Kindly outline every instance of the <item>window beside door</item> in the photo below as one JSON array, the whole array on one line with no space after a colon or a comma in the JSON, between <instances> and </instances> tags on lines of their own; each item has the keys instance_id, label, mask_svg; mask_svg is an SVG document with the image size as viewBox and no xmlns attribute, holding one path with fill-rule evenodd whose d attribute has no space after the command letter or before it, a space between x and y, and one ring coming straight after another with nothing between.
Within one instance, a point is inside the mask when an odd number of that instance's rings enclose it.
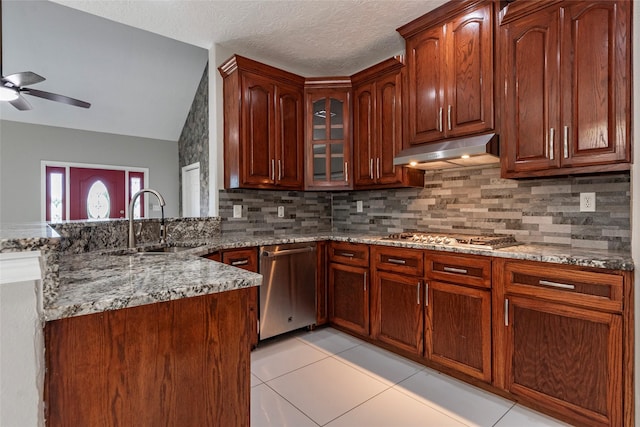
<instances>
[{"instance_id":1,"label":"window beside door","mask_svg":"<svg viewBox=\"0 0 640 427\"><path fill-rule=\"evenodd\" d=\"M116 167L98 165L68 164L56 162L42 162L44 203L42 214L45 220L49 222L57 222L65 220L100 220L112 218L128 218L127 209L132 196L146 186L147 168ZM133 209L133 218L144 218L146 209L144 194L137 199Z\"/></svg>"}]
</instances>

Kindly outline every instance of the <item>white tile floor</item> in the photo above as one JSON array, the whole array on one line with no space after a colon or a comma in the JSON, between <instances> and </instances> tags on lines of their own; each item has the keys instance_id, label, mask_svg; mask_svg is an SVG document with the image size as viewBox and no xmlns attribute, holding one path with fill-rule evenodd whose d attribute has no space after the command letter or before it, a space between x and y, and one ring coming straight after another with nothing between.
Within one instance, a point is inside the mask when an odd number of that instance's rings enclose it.
<instances>
[{"instance_id":1,"label":"white tile floor","mask_svg":"<svg viewBox=\"0 0 640 427\"><path fill-rule=\"evenodd\" d=\"M301 332L261 344L252 354L251 427L377 427L431 426L436 427L492 426L501 427L558 427L567 425L509 401L459 381L330 328L325 328L310 332Z\"/></svg>"}]
</instances>

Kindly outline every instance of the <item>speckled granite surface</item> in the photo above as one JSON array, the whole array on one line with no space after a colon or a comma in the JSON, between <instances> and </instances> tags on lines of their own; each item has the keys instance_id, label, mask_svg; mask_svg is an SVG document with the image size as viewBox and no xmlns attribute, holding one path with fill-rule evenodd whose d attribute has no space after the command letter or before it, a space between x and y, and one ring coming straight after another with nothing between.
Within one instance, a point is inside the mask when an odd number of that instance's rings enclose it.
<instances>
[{"instance_id":1,"label":"speckled granite surface","mask_svg":"<svg viewBox=\"0 0 640 427\"><path fill-rule=\"evenodd\" d=\"M380 235L348 233L293 234L286 236L247 236L242 233L204 234L184 233L181 240L172 239L169 244L186 249L177 253L142 255L114 247L78 254L59 252L60 239L54 231L45 226L33 224L0 229L0 251L42 250L45 269L45 280L43 284L45 320L51 320L218 292L252 286L261 285L261 276L205 259L200 256L223 249L328 240L411 248L555 263L616 270L634 270L631 254L612 251L569 248L561 246L521 245L495 250L440 246L414 242L386 240ZM158 243L142 243L143 248L157 247Z\"/></svg>"}]
</instances>

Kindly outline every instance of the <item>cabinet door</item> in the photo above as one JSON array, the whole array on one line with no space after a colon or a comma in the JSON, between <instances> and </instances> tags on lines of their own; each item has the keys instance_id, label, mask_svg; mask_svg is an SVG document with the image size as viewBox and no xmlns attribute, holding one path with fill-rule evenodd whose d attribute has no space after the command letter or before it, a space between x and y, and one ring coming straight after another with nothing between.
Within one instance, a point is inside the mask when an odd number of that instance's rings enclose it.
<instances>
[{"instance_id":1,"label":"cabinet door","mask_svg":"<svg viewBox=\"0 0 640 427\"><path fill-rule=\"evenodd\" d=\"M561 79L563 103L562 144L562 164L569 167L602 164L630 160L628 115L630 110L629 61L630 56L629 41L629 16L630 2L620 1L570 2L565 10L563 29Z\"/></svg>"},{"instance_id":2,"label":"cabinet door","mask_svg":"<svg viewBox=\"0 0 640 427\"><path fill-rule=\"evenodd\" d=\"M345 265L331 263L329 267L329 292L330 310L329 317L331 322L354 332L365 336L369 335L369 297L368 268L356 267Z\"/></svg>"},{"instance_id":3,"label":"cabinet door","mask_svg":"<svg viewBox=\"0 0 640 427\"><path fill-rule=\"evenodd\" d=\"M494 127L493 115L493 29L492 8L491 3L457 18L447 24L447 82L446 128L448 137L453 137L490 130Z\"/></svg>"},{"instance_id":4,"label":"cabinet door","mask_svg":"<svg viewBox=\"0 0 640 427\"><path fill-rule=\"evenodd\" d=\"M306 188L313 189L343 189L350 188L352 180L350 175L351 161L351 135L349 127L350 105L350 91L328 90L324 92L315 92L307 96L307 157Z\"/></svg>"},{"instance_id":5,"label":"cabinet door","mask_svg":"<svg viewBox=\"0 0 640 427\"><path fill-rule=\"evenodd\" d=\"M400 72L380 78L376 83L376 137L375 176L378 184L395 184L402 183L402 167L393 165L394 156L402 149L402 108L401 104L402 76Z\"/></svg>"},{"instance_id":6,"label":"cabinet door","mask_svg":"<svg viewBox=\"0 0 640 427\"><path fill-rule=\"evenodd\" d=\"M406 276L390 273L376 271L372 287L372 337L401 349L418 355L422 354L423 335L422 280L416 277Z\"/></svg>"},{"instance_id":7,"label":"cabinet door","mask_svg":"<svg viewBox=\"0 0 640 427\"><path fill-rule=\"evenodd\" d=\"M223 251L221 257L221 261L226 264L249 271L257 273L258 269L257 248L243 248ZM258 306L258 297L259 287L253 287L249 289L249 321L252 327L250 331L250 341L252 348L257 346L259 339Z\"/></svg>"},{"instance_id":8,"label":"cabinet door","mask_svg":"<svg viewBox=\"0 0 640 427\"><path fill-rule=\"evenodd\" d=\"M276 170L276 183L279 187L295 189L302 189L303 181L304 145L302 141L304 137L303 118L303 92L298 88L291 85L278 84L276 88L276 114L275 141L276 149L274 166Z\"/></svg>"},{"instance_id":9,"label":"cabinet door","mask_svg":"<svg viewBox=\"0 0 640 427\"><path fill-rule=\"evenodd\" d=\"M503 49L503 74L505 81L505 96L503 104L503 167L510 172L522 172L547 169L559 166L555 147L558 135L559 118L558 45L559 9L552 8L528 16L508 24L501 29L504 42Z\"/></svg>"},{"instance_id":10,"label":"cabinet door","mask_svg":"<svg viewBox=\"0 0 640 427\"><path fill-rule=\"evenodd\" d=\"M274 168L275 156L273 140L274 116L273 100L274 96L273 80L245 72L242 76L243 100L244 105L242 117L242 127L244 135L242 139L243 161L243 171L242 184L247 185L258 185L271 184L275 182Z\"/></svg>"},{"instance_id":11,"label":"cabinet door","mask_svg":"<svg viewBox=\"0 0 640 427\"><path fill-rule=\"evenodd\" d=\"M354 92L354 185L370 185L374 183L375 159L376 154L375 147L376 142L375 109L375 83L370 83L358 87Z\"/></svg>"},{"instance_id":12,"label":"cabinet door","mask_svg":"<svg viewBox=\"0 0 640 427\"><path fill-rule=\"evenodd\" d=\"M425 357L442 365L453 368L463 373L487 382L491 381L491 293L487 290L471 288L435 281L428 282L425 303L426 307L425 332Z\"/></svg>"},{"instance_id":13,"label":"cabinet door","mask_svg":"<svg viewBox=\"0 0 640 427\"><path fill-rule=\"evenodd\" d=\"M604 313L521 297L507 295L505 302L508 311L506 316L506 358L505 362L507 389L512 393L534 399L542 406L562 412L569 412L585 424L594 425L622 426L622 316L617 314Z\"/></svg>"},{"instance_id":14,"label":"cabinet door","mask_svg":"<svg viewBox=\"0 0 640 427\"><path fill-rule=\"evenodd\" d=\"M408 75L408 144L418 144L443 139L445 134L443 110L445 102L445 95L444 91L445 85L445 50L444 27L440 26L423 32L407 40L406 44Z\"/></svg>"}]
</instances>

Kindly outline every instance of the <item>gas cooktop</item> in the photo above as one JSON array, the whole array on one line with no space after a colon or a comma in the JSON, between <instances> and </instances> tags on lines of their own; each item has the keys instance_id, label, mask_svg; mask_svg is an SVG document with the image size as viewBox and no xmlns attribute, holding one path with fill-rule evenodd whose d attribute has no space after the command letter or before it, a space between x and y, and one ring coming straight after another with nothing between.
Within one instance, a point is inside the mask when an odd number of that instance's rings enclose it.
<instances>
[{"instance_id":1,"label":"gas cooktop","mask_svg":"<svg viewBox=\"0 0 640 427\"><path fill-rule=\"evenodd\" d=\"M440 246L453 246L484 249L497 249L519 244L513 235L476 235L454 234L442 234L418 232L404 232L402 233L393 233L383 239L390 240L409 241Z\"/></svg>"}]
</instances>

